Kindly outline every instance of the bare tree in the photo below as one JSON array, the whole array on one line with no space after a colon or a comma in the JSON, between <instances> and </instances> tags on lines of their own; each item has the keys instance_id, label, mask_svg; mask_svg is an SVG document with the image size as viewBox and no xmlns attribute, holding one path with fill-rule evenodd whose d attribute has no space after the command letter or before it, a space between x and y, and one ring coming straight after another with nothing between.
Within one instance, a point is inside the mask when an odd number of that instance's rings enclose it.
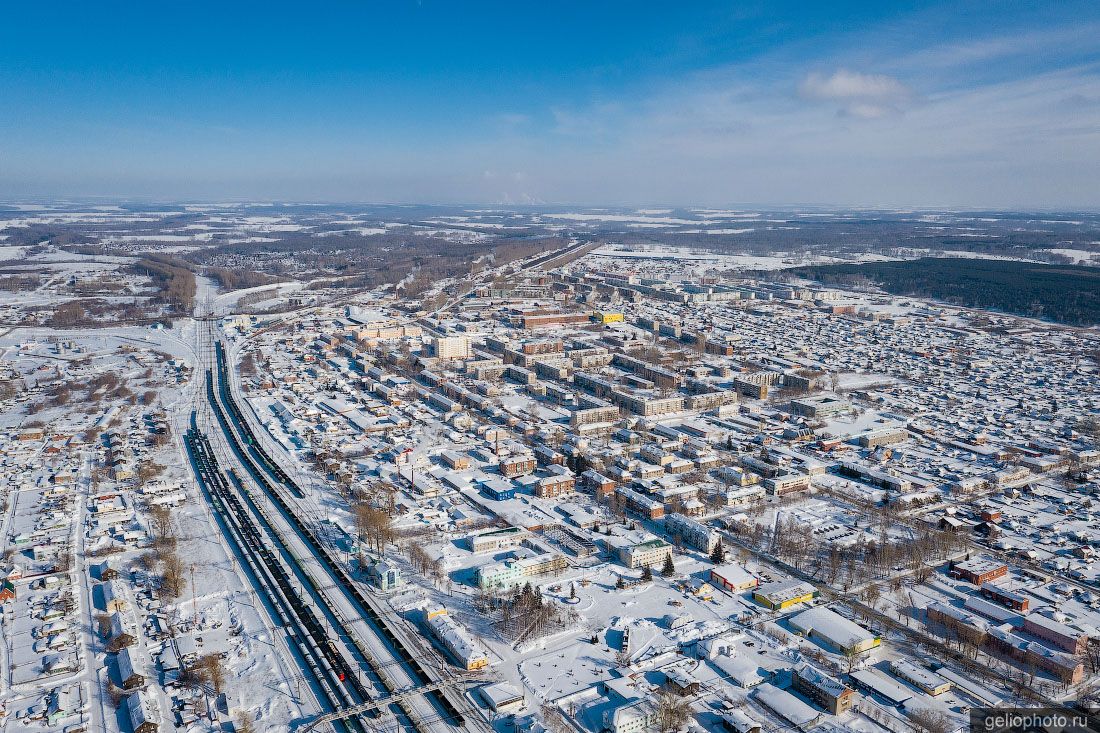
<instances>
[{"instance_id":1,"label":"bare tree","mask_svg":"<svg viewBox=\"0 0 1100 733\"><path fill-rule=\"evenodd\" d=\"M550 733L571 733L571 728L561 712L556 708L548 704L543 704L540 708L539 715L546 730Z\"/></svg>"},{"instance_id":2,"label":"bare tree","mask_svg":"<svg viewBox=\"0 0 1100 733\"><path fill-rule=\"evenodd\" d=\"M139 484L145 484L163 474L165 470L165 466L149 461L140 465L137 470L136 475Z\"/></svg>"},{"instance_id":3,"label":"bare tree","mask_svg":"<svg viewBox=\"0 0 1100 733\"><path fill-rule=\"evenodd\" d=\"M374 506L367 501L360 501L354 505L354 518L356 530L360 541L365 541L370 548L382 553L387 545L393 543L396 537L396 533L393 527L391 514Z\"/></svg>"},{"instance_id":4,"label":"bare tree","mask_svg":"<svg viewBox=\"0 0 1100 733\"><path fill-rule=\"evenodd\" d=\"M234 719L234 727L235 733L256 733L255 723L251 716L244 712L239 712Z\"/></svg>"},{"instance_id":5,"label":"bare tree","mask_svg":"<svg viewBox=\"0 0 1100 733\"><path fill-rule=\"evenodd\" d=\"M854 647L845 647L842 651L842 653L847 665L847 673L851 674L854 670L859 658L859 652L854 649Z\"/></svg>"},{"instance_id":6,"label":"bare tree","mask_svg":"<svg viewBox=\"0 0 1100 733\"><path fill-rule=\"evenodd\" d=\"M203 676L209 683L213 689L215 695L219 695L223 692L225 680L225 670L220 655L216 653L209 653L200 658L198 664L202 671Z\"/></svg>"},{"instance_id":7,"label":"bare tree","mask_svg":"<svg viewBox=\"0 0 1100 733\"><path fill-rule=\"evenodd\" d=\"M1094 674L1100 670L1100 642L1095 638L1090 638L1087 644L1083 655L1083 659L1087 664L1087 668L1090 674Z\"/></svg>"},{"instance_id":8,"label":"bare tree","mask_svg":"<svg viewBox=\"0 0 1100 733\"><path fill-rule=\"evenodd\" d=\"M909 720L920 733L949 733L955 728L947 714L942 711L929 709L915 709L909 715Z\"/></svg>"},{"instance_id":9,"label":"bare tree","mask_svg":"<svg viewBox=\"0 0 1100 733\"><path fill-rule=\"evenodd\" d=\"M872 609L876 609L876 605L881 596L881 589L877 583L870 583L865 588L863 592L863 599L870 605Z\"/></svg>"},{"instance_id":10,"label":"bare tree","mask_svg":"<svg viewBox=\"0 0 1100 733\"><path fill-rule=\"evenodd\" d=\"M659 730L664 731L677 730L684 726L692 717L692 709L689 699L679 695L667 687L662 687L655 696L656 714L656 721Z\"/></svg>"},{"instance_id":11,"label":"bare tree","mask_svg":"<svg viewBox=\"0 0 1100 733\"><path fill-rule=\"evenodd\" d=\"M179 597L183 590L185 584L184 569L184 563L174 549L168 549L160 555L161 573L161 590L171 598Z\"/></svg>"},{"instance_id":12,"label":"bare tree","mask_svg":"<svg viewBox=\"0 0 1100 733\"><path fill-rule=\"evenodd\" d=\"M170 546L174 544L175 536L175 528L170 509L164 506L153 506L150 510L149 514L150 518L150 529L152 530L156 546L161 547Z\"/></svg>"}]
</instances>

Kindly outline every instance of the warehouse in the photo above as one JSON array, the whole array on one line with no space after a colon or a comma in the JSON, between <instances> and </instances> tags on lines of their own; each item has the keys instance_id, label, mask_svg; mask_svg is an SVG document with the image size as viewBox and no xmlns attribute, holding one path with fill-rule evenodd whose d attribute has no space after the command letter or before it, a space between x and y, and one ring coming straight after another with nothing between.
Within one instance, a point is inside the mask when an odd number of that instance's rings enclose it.
<instances>
[{"instance_id":1,"label":"warehouse","mask_svg":"<svg viewBox=\"0 0 1100 733\"><path fill-rule=\"evenodd\" d=\"M780 581L759 586L753 594L753 600L772 610L781 610L802 603L810 601L818 596L818 591L813 585L800 581Z\"/></svg>"},{"instance_id":2,"label":"warehouse","mask_svg":"<svg viewBox=\"0 0 1100 733\"><path fill-rule=\"evenodd\" d=\"M498 682L481 687L479 691L481 696L495 713L502 714L512 713L522 709L525 703L523 694L517 690L515 686L508 682Z\"/></svg>"},{"instance_id":3,"label":"warehouse","mask_svg":"<svg viewBox=\"0 0 1100 733\"><path fill-rule=\"evenodd\" d=\"M733 563L710 569L709 581L714 585L735 593L755 588L759 585L759 580L740 564Z\"/></svg>"},{"instance_id":4,"label":"warehouse","mask_svg":"<svg viewBox=\"0 0 1100 733\"><path fill-rule=\"evenodd\" d=\"M788 722L801 729L806 729L818 723L822 717L821 713L794 695L769 683L764 683L757 687L753 694L758 701Z\"/></svg>"},{"instance_id":5,"label":"warehouse","mask_svg":"<svg viewBox=\"0 0 1100 733\"><path fill-rule=\"evenodd\" d=\"M952 690L952 683L935 673L903 660L894 660L890 666L892 673L899 678L913 685L927 694L936 696Z\"/></svg>"},{"instance_id":6,"label":"warehouse","mask_svg":"<svg viewBox=\"0 0 1100 733\"><path fill-rule=\"evenodd\" d=\"M879 638L859 625L841 616L829 608L822 606L804 611L792 617L789 621L791 628L807 638L821 641L845 653L861 653L879 646L881 642Z\"/></svg>"},{"instance_id":7,"label":"warehouse","mask_svg":"<svg viewBox=\"0 0 1100 733\"><path fill-rule=\"evenodd\" d=\"M853 682L865 690L881 697L891 704L897 706L901 705L914 697L914 693L872 669L866 669L856 671L849 675Z\"/></svg>"}]
</instances>

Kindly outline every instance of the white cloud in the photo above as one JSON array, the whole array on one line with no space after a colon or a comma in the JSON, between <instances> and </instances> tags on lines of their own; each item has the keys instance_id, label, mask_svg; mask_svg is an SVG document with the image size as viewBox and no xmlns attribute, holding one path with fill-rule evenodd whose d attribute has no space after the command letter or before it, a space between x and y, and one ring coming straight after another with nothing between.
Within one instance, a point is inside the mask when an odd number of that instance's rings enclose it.
<instances>
[{"instance_id":1,"label":"white cloud","mask_svg":"<svg viewBox=\"0 0 1100 733\"><path fill-rule=\"evenodd\" d=\"M785 69L731 68L649 90L644 97L599 107L580 107L575 114L559 108L555 123L585 121L568 127L575 137L560 137L548 152L544 138L534 137L506 147L495 143L482 154L510 168L529 172L528 190L549 200L618 203L709 204L799 202L863 205L1030 206L1094 208L1100 184L1100 106L1088 103L1100 98L1100 69L1086 65L1020 75L1004 81L975 81L962 74L949 74L955 83L938 89L914 71L904 75L834 72L813 76L793 65ZM890 117L890 124L862 124L862 119ZM922 88L919 96L905 81L919 78ZM840 115L823 115L818 106L835 107Z\"/></svg>"},{"instance_id":2,"label":"white cloud","mask_svg":"<svg viewBox=\"0 0 1100 733\"><path fill-rule=\"evenodd\" d=\"M798 92L803 98L815 101L839 103L838 113L847 116L869 119L875 119L900 112L913 96L911 90L897 78L882 74L868 74L840 69L828 76L817 72L808 74L799 85Z\"/></svg>"},{"instance_id":3,"label":"white cloud","mask_svg":"<svg viewBox=\"0 0 1100 733\"><path fill-rule=\"evenodd\" d=\"M899 107L863 102L854 102L838 110L838 114L855 117L863 119L876 119L900 112Z\"/></svg>"},{"instance_id":4,"label":"white cloud","mask_svg":"<svg viewBox=\"0 0 1100 733\"><path fill-rule=\"evenodd\" d=\"M890 76L878 74L866 74L841 69L828 76L817 73L810 73L800 85L800 92L808 98L839 101L893 98L909 96L909 89L898 80Z\"/></svg>"}]
</instances>

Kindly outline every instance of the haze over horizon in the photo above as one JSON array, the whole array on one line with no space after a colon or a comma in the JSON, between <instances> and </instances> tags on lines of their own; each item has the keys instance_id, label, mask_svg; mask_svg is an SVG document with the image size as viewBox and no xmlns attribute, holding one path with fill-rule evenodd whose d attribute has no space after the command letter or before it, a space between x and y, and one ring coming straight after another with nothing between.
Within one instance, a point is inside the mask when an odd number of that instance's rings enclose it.
<instances>
[{"instance_id":1,"label":"haze over horizon","mask_svg":"<svg viewBox=\"0 0 1100 733\"><path fill-rule=\"evenodd\" d=\"M593 205L744 206L820 205L837 207L1098 209L1100 184L1100 10L1095 3L1024 4L938 3L919 9L893 4L776 8L710 3L675 8L641 4L563 5L551 13L492 2L460 7L430 1L377 7L341 2L305 15L289 4L149 8L118 4L9 7L0 42L0 197L415 202L478 204L572 203Z\"/></svg>"}]
</instances>

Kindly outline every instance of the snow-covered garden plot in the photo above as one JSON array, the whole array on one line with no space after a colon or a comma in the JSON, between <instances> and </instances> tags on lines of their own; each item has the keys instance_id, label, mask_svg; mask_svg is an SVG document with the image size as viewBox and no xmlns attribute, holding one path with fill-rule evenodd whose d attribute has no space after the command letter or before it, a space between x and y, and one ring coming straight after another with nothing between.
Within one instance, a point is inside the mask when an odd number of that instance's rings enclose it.
<instances>
[{"instance_id":1,"label":"snow-covered garden plot","mask_svg":"<svg viewBox=\"0 0 1100 733\"><path fill-rule=\"evenodd\" d=\"M272 730L296 717L305 701L284 661L287 652L227 551L172 438L176 410L187 410L187 364L194 355L176 337L148 329L134 328L58 335L15 331L2 344L17 375L32 387L17 397L5 417L13 422L4 454L18 458L19 472L9 475L8 510L4 516L6 574L15 566L22 572L9 613L6 658L14 660L12 683L48 691L46 680L78 677L96 697L87 713L113 730L129 696L141 695L165 722L196 707L189 689L168 690L176 674L161 663L164 641L176 632L190 635L200 653L219 657L231 708L268 721L264 726ZM117 657L132 653L132 671L145 680L138 690L111 694L121 707L105 702L109 689L120 688ZM62 386L76 405L56 401ZM70 571L47 572L58 565ZM158 524L158 511L169 520Z\"/></svg>"}]
</instances>

